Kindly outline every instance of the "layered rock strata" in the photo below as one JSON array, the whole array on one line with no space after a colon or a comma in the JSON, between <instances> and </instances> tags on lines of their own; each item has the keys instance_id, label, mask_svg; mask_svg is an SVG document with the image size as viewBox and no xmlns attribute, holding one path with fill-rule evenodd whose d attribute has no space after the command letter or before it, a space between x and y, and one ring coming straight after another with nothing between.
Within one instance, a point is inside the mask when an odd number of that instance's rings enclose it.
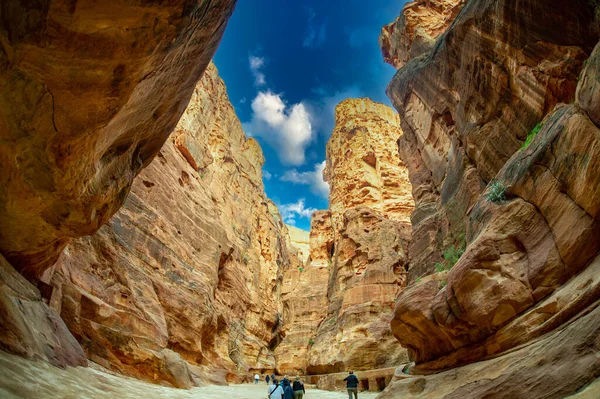
<instances>
[{"instance_id":1,"label":"layered rock strata","mask_svg":"<svg viewBox=\"0 0 600 399\"><path fill-rule=\"evenodd\" d=\"M189 2L175 1L165 5L123 1L109 3L84 1L67 3L58 1L28 2L7 0L0 5L0 189L0 252L3 256L0 283L3 293L0 308L2 349L31 358L44 359L61 366L86 364L83 352L58 315L47 304L52 295L52 286L48 284L53 264L70 239L93 233L117 211L125 199L135 175L152 160L178 121L198 81L215 51L235 4L234 0ZM12 271L13 266L35 285L29 284ZM45 282L39 280L45 272Z\"/></svg>"},{"instance_id":2,"label":"layered rock strata","mask_svg":"<svg viewBox=\"0 0 600 399\"><path fill-rule=\"evenodd\" d=\"M406 3L399 17L393 22L383 27L379 37L379 44L385 61L397 69L401 67L409 60L427 52L433 47L436 38L445 32L468 0L415 0Z\"/></svg>"},{"instance_id":3,"label":"layered rock strata","mask_svg":"<svg viewBox=\"0 0 600 399\"><path fill-rule=\"evenodd\" d=\"M7 0L1 4L0 55L0 242L0 251L13 266L34 280L53 264L70 239L94 233L119 209L125 200L134 177L151 162L179 120L195 87L216 49L236 0L173 1L165 4L132 1L104 2L85 1L73 2L47 1L42 3Z\"/></svg>"},{"instance_id":4,"label":"layered rock strata","mask_svg":"<svg viewBox=\"0 0 600 399\"><path fill-rule=\"evenodd\" d=\"M139 175L123 208L93 236L77 240L69 245L58 263L50 284L55 287L51 303L60 313L90 359L110 369L139 378L186 388L209 382L241 381L250 372L275 370L275 359L271 350L278 341L282 312L279 295L283 267L289 264L287 230L275 206L266 198L262 181L262 152L256 140L246 137L227 97L225 86L212 64L197 86L190 102L171 139L166 142L155 161Z\"/></svg>"},{"instance_id":5,"label":"layered rock strata","mask_svg":"<svg viewBox=\"0 0 600 399\"><path fill-rule=\"evenodd\" d=\"M454 367L452 372L395 382L382 397L395 397L407 392L428 397L460 397L476 391L478 396L520 397L512 387L519 381L519 392L533 397L563 397L580 390L599 376L597 361L592 353L597 352L596 314L600 295L596 281L600 235L598 208L600 201L600 130L598 126L598 50L586 61L598 39L593 3L552 2L552 13L545 2L530 0L519 5L507 1L469 0L447 32L440 37L431 51L405 63L388 87L388 94L400 114L404 134L399 142L400 154L409 169L416 205L412 218L409 277L413 285L399 296L392 326L395 335L416 363L410 372L423 375ZM569 378L547 378L559 369ZM463 365L492 358L488 363ZM435 270L447 270L425 277ZM520 357L527 360L510 363Z\"/></svg>"},{"instance_id":6,"label":"layered rock strata","mask_svg":"<svg viewBox=\"0 0 600 399\"><path fill-rule=\"evenodd\" d=\"M406 281L406 248L410 231L409 218L413 206L407 172L397 155L396 142L402 133L396 113L390 108L367 99L349 99L336 106L336 125L327 146L327 164L324 174L330 185L330 210L314 213L311 224L310 255L303 272L291 271L284 276L284 307L292 318L290 327L278 350L278 369L284 373L295 372L313 374L335 373L352 368L358 370L376 369L393 366L406 359L406 353L395 341L389 328L391 313L396 296ZM298 361L282 361L285 351L297 354ZM310 299L306 302L301 299L307 294ZM297 326L306 323L301 332Z\"/></svg>"}]
</instances>

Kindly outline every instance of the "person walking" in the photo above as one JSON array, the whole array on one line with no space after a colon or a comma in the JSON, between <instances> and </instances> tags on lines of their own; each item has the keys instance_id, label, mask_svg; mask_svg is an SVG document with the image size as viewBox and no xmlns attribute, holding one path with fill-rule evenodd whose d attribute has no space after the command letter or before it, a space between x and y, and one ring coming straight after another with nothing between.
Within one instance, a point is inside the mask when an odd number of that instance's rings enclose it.
<instances>
[{"instance_id":1,"label":"person walking","mask_svg":"<svg viewBox=\"0 0 600 399\"><path fill-rule=\"evenodd\" d=\"M265 378L265 380L267 384L268 386L269 384L270 378L271 377L267 374Z\"/></svg>"},{"instance_id":2,"label":"person walking","mask_svg":"<svg viewBox=\"0 0 600 399\"><path fill-rule=\"evenodd\" d=\"M346 381L347 390L349 399L352 399L352 395L354 395L354 399L358 399L358 385L359 381L353 371L349 371L349 375L345 378L344 377L344 381Z\"/></svg>"},{"instance_id":3,"label":"person walking","mask_svg":"<svg viewBox=\"0 0 600 399\"><path fill-rule=\"evenodd\" d=\"M281 385L283 389L283 398L281 399L294 399L294 392L289 380L286 375L286 378L282 381Z\"/></svg>"},{"instance_id":4,"label":"person walking","mask_svg":"<svg viewBox=\"0 0 600 399\"><path fill-rule=\"evenodd\" d=\"M297 399L303 399L303 397L305 393L305 389L304 385L299 376L296 376L292 386L292 388L294 392L294 398Z\"/></svg>"},{"instance_id":5,"label":"person walking","mask_svg":"<svg viewBox=\"0 0 600 399\"><path fill-rule=\"evenodd\" d=\"M254 378L255 382L255 384L258 384L260 378L259 374L255 374Z\"/></svg>"},{"instance_id":6,"label":"person walking","mask_svg":"<svg viewBox=\"0 0 600 399\"><path fill-rule=\"evenodd\" d=\"M278 385L278 381L275 379L272 380L272 384L268 389L268 395L269 399L282 399L283 395L284 392L282 387Z\"/></svg>"}]
</instances>

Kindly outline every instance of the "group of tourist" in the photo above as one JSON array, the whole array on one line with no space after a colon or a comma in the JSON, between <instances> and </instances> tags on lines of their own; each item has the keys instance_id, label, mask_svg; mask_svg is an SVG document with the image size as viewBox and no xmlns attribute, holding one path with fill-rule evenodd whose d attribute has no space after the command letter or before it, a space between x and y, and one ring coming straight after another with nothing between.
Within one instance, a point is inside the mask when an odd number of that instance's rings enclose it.
<instances>
[{"instance_id":1,"label":"group of tourist","mask_svg":"<svg viewBox=\"0 0 600 399\"><path fill-rule=\"evenodd\" d=\"M305 387L299 376L296 376L292 385L287 375L280 381L277 380L273 374L269 378L268 374L265 378L268 385L271 380L271 384L268 388L268 399L302 399L305 393Z\"/></svg>"},{"instance_id":2,"label":"group of tourist","mask_svg":"<svg viewBox=\"0 0 600 399\"><path fill-rule=\"evenodd\" d=\"M268 386L268 399L303 399L305 392L305 387L299 376L296 376L293 383L290 382L287 375L280 381L276 379L274 374L270 374L272 376L266 375L265 380ZM358 399L358 387L359 381L353 371L350 371L348 376L345 378L347 391L350 399L354 396L354 399ZM258 384L260 377L257 373L254 375L255 384ZM272 385L268 385L270 381Z\"/></svg>"}]
</instances>

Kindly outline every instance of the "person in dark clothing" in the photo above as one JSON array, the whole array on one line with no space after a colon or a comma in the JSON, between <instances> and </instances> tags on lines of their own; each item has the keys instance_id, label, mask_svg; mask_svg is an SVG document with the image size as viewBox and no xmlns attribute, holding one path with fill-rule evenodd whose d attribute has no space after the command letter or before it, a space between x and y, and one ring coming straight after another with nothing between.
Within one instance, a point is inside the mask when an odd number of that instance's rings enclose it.
<instances>
[{"instance_id":1,"label":"person in dark clothing","mask_svg":"<svg viewBox=\"0 0 600 399\"><path fill-rule=\"evenodd\" d=\"M302 382L299 376L296 376L292 386L292 388L294 392L294 398L297 399L303 399L305 392L304 384Z\"/></svg>"},{"instance_id":2,"label":"person in dark clothing","mask_svg":"<svg viewBox=\"0 0 600 399\"><path fill-rule=\"evenodd\" d=\"M294 392L290 384L290 381L286 378L284 378L284 379L281 384L281 385L283 389L283 395L282 399L294 399Z\"/></svg>"},{"instance_id":3,"label":"person in dark clothing","mask_svg":"<svg viewBox=\"0 0 600 399\"><path fill-rule=\"evenodd\" d=\"M268 386L270 380L270 376L268 375L266 375L265 380Z\"/></svg>"},{"instance_id":4,"label":"person in dark clothing","mask_svg":"<svg viewBox=\"0 0 600 399\"><path fill-rule=\"evenodd\" d=\"M349 371L349 375L345 378L344 377L344 381L346 381L347 390L349 397L349 399L352 399L353 394L355 399L358 399L358 385L359 381L353 371Z\"/></svg>"}]
</instances>

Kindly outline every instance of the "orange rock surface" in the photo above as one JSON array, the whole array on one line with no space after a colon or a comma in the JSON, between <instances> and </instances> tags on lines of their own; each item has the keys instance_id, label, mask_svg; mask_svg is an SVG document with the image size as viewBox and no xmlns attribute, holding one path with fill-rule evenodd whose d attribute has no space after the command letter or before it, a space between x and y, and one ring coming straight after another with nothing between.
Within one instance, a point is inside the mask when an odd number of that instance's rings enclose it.
<instances>
[{"instance_id":1,"label":"orange rock surface","mask_svg":"<svg viewBox=\"0 0 600 399\"><path fill-rule=\"evenodd\" d=\"M593 3L553 2L550 14L544 2L532 0L516 8L514 2L485 0L469 2L427 55L409 60L397 73L386 91L400 114L404 134L399 142L400 156L408 166L415 199L408 275L412 285L399 295L391 329L416 363L411 369L412 374L429 374L452 368L451 372L425 377L400 377L381 397L400 397L408 393L430 397L464 397L468 393L480 397L516 397L515 385L529 397L564 397L576 392L600 376L593 353L598 351L593 336L597 336L598 290L595 277L600 247L600 227L598 215L600 200L600 133L596 98L599 51L591 52L598 41ZM550 375L560 369L561 379ZM494 359L480 365L473 362Z\"/></svg>"},{"instance_id":2,"label":"orange rock surface","mask_svg":"<svg viewBox=\"0 0 600 399\"><path fill-rule=\"evenodd\" d=\"M310 238L310 256L303 271L290 270L284 274L283 300L286 317L284 323L284 338L278 349L278 370L283 373L323 374L344 371L349 368L364 370L394 366L406 359L406 353L392 336L389 325L395 297L406 282L406 249L410 231L409 219L413 205L407 170L397 156L397 141L402 134L397 114L390 108L367 99L348 99L336 106L336 125L327 146L327 164L324 174L330 186L330 210L315 212L312 216Z\"/></svg>"},{"instance_id":3,"label":"orange rock surface","mask_svg":"<svg viewBox=\"0 0 600 399\"><path fill-rule=\"evenodd\" d=\"M110 2L84 1L71 2L49 1L42 6L36 3L8 0L3 5L3 27L0 31L0 66L0 179L0 251L13 266L34 280L53 264L70 239L94 233L121 207L137 174L150 163L176 125L188 102L196 84L215 52L235 4L235 0L172 1L167 4L124 0Z\"/></svg>"},{"instance_id":4,"label":"orange rock surface","mask_svg":"<svg viewBox=\"0 0 600 399\"><path fill-rule=\"evenodd\" d=\"M467 1L463 0L414 0L406 3L399 17L393 22L383 27L379 37L379 44L385 61L396 68L400 68L410 59L416 57L429 51L435 43L436 38L445 32Z\"/></svg>"},{"instance_id":5,"label":"orange rock surface","mask_svg":"<svg viewBox=\"0 0 600 399\"><path fill-rule=\"evenodd\" d=\"M91 359L111 369L139 378L185 387L211 382L238 381L254 371L275 369L275 359L271 349L276 345L282 309L279 300L282 266L289 264L287 230L274 206L265 196L261 170L264 159L255 139L246 138L215 67L211 65L198 85L173 137L164 145L155 161L139 175L123 208L94 236L77 240L67 247L57 266L51 283L56 287L52 302Z\"/></svg>"}]
</instances>

